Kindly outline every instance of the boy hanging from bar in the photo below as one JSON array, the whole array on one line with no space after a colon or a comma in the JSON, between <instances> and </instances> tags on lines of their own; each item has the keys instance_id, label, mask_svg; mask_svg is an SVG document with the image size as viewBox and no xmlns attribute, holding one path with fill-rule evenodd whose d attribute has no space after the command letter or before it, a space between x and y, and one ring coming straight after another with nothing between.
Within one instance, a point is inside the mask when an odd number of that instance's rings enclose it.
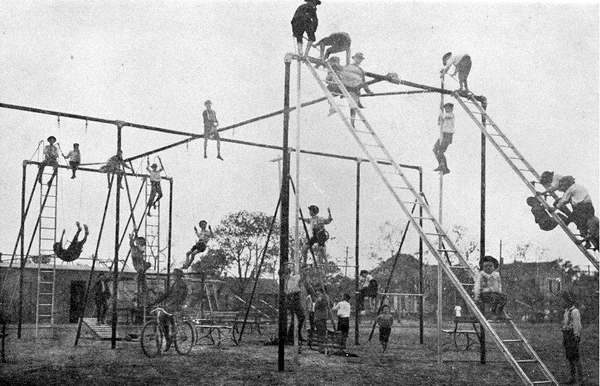
<instances>
[{"instance_id":1,"label":"boy hanging from bar","mask_svg":"<svg viewBox=\"0 0 600 386\"><path fill-rule=\"evenodd\" d=\"M455 129L454 124L455 120L453 112L453 103L447 103L443 105L443 109L438 118L438 124L440 127L441 137L436 142L433 149L434 154L438 162L438 167L433 170L436 171L441 172L447 175L450 171L447 164L445 153L448 147L452 142L453 136Z\"/></svg>"},{"instance_id":2,"label":"boy hanging from bar","mask_svg":"<svg viewBox=\"0 0 600 386\"><path fill-rule=\"evenodd\" d=\"M146 238L139 236L136 237L134 233L129 234L130 242L130 252L133 266L137 274L136 278L138 294L138 306L145 304L145 298L148 289L145 274L147 270L151 267L151 263L146 261L146 256L145 252L146 246Z\"/></svg>"},{"instance_id":3,"label":"boy hanging from bar","mask_svg":"<svg viewBox=\"0 0 600 386\"><path fill-rule=\"evenodd\" d=\"M324 226L331 223L333 219L332 218L330 209L328 207L328 218L325 218L318 216L319 208L315 205L308 206L310 218L306 219L301 217L300 220L304 222L308 222L312 230L312 235L302 248L303 264L306 265L307 261L307 254L309 249L311 249L314 244L318 244L317 255L317 260L320 265L326 263L326 242L329 238L329 235Z\"/></svg>"},{"instance_id":4,"label":"boy hanging from bar","mask_svg":"<svg viewBox=\"0 0 600 386\"><path fill-rule=\"evenodd\" d=\"M55 145L56 141L56 137L50 135L47 139L48 145L45 146L43 150L44 160L40 164L38 169L38 173L36 179L41 185L43 171L46 166L53 166L53 172L56 172L58 165L58 157L59 155L57 147ZM48 181L48 186L50 186L50 181Z\"/></svg>"},{"instance_id":5,"label":"boy hanging from bar","mask_svg":"<svg viewBox=\"0 0 600 386\"><path fill-rule=\"evenodd\" d=\"M316 39L315 35L318 25L317 10L317 6L321 4L321 0L305 0L305 4L301 5L297 8L291 21L293 35L296 39L298 55L302 57L308 57L309 51ZM306 31L308 40L305 52L303 54L303 36Z\"/></svg>"},{"instance_id":6,"label":"boy hanging from bar","mask_svg":"<svg viewBox=\"0 0 600 386\"><path fill-rule=\"evenodd\" d=\"M467 96L472 93L468 90L467 79L471 69L472 63L470 56L467 54L463 54L453 55L452 52L448 52L442 56L443 67L440 71L440 78L443 78L446 73L450 70L450 67L454 66L454 72L449 75L453 76L458 73L459 88L458 93L462 96Z\"/></svg>"},{"instance_id":7,"label":"boy hanging from bar","mask_svg":"<svg viewBox=\"0 0 600 386\"><path fill-rule=\"evenodd\" d=\"M346 55L346 65L350 65L350 57L351 53L350 49L351 45L351 39L349 34L344 32L337 32L329 35L313 45L313 47L320 47L320 59L325 62L331 54L337 53L345 51ZM328 46L327 50L325 52L325 46Z\"/></svg>"},{"instance_id":8,"label":"boy hanging from bar","mask_svg":"<svg viewBox=\"0 0 600 386\"><path fill-rule=\"evenodd\" d=\"M109 187L110 185L111 176L116 173L123 173L127 168L133 173L133 169L123 160L122 156L122 152L120 149L117 154L111 157L107 160L106 164L102 166L99 170L103 172L107 173L107 183ZM121 181L120 189L123 189L122 183Z\"/></svg>"},{"instance_id":9,"label":"boy hanging from bar","mask_svg":"<svg viewBox=\"0 0 600 386\"><path fill-rule=\"evenodd\" d=\"M157 204L163 196L161 185L161 172L165 170L159 157L159 162L161 165L159 170L157 163L150 165L149 161L149 157L147 157L147 165L146 169L149 173L150 177L151 187L150 196L147 205L147 215L151 216L150 212L152 208L156 209Z\"/></svg>"},{"instance_id":10,"label":"boy hanging from bar","mask_svg":"<svg viewBox=\"0 0 600 386\"><path fill-rule=\"evenodd\" d=\"M76 171L79 166L80 166L81 160L81 156L78 143L74 143L73 146L73 150L69 151L69 152L65 157L64 153L62 154L65 159L69 162L69 166L70 165L72 170L72 174L71 179L75 179L76 177ZM62 153L62 149L61 152Z\"/></svg>"},{"instance_id":11,"label":"boy hanging from bar","mask_svg":"<svg viewBox=\"0 0 600 386\"><path fill-rule=\"evenodd\" d=\"M76 222L77 230L69 246L65 250L63 247L63 240L66 230L63 230L60 240L53 245L53 249L56 256L60 259L66 262L71 262L79 258L81 254L83 246L87 240L89 233L88 227L85 223L83 226L84 232L84 238L78 242L78 238L82 228L79 222Z\"/></svg>"},{"instance_id":12,"label":"boy hanging from bar","mask_svg":"<svg viewBox=\"0 0 600 386\"><path fill-rule=\"evenodd\" d=\"M207 149L208 139L216 139L217 143L217 159L223 160L220 153L220 137L218 131L218 122L216 116L216 112L212 108L212 103L209 99L204 102L206 108L203 112L204 134L204 158L207 158Z\"/></svg>"},{"instance_id":13,"label":"boy hanging from bar","mask_svg":"<svg viewBox=\"0 0 600 386\"><path fill-rule=\"evenodd\" d=\"M182 267L184 270L190 267L193 262L196 255L205 251L209 240L215 236L209 224L207 229L207 223L205 220L201 220L199 223L200 230L194 226L194 230L197 236L198 240L194 245L186 254L186 260Z\"/></svg>"}]
</instances>

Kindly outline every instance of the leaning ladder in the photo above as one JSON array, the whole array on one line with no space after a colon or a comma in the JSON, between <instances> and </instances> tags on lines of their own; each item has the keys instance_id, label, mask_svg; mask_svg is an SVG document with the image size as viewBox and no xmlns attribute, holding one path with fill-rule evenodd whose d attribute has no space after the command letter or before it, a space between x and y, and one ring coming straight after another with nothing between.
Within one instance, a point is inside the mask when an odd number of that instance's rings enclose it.
<instances>
[{"instance_id":1,"label":"leaning ladder","mask_svg":"<svg viewBox=\"0 0 600 386\"><path fill-rule=\"evenodd\" d=\"M145 210L151 212L151 216L146 215L144 221L144 236L146 240L146 257L152 257L153 261L153 266L157 274L160 273L160 262L161 258L160 241L160 200L157 204L156 209L148 207L151 189L151 184L145 184L145 191L146 203Z\"/></svg>"},{"instance_id":2,"label":"leaning ladder","mask_svg":"<svg viewBox=\"0 0 600 386\"><path fill-rule=\"evenodd\" d=\"M305 63L318 84L352 136L356 141L379 176L413 226L419 234L424 243L459 293L472 313L493 339L500 350L523 383L528 385L541 384L559 384L512 322L507 325L520 335L519 341L523 341L530 349L531 358L516 359L509 349L507 343L513 343L517 339L502 338L496 330L479 309L465 287L472 287L474 283L462 283L456 273L467 271L471 279L475 278L475 273L465 260L435 217L422 195L414 188L395 161L362 113L337 74L333 70L329 64L309 57L308 60L300 59ZM322 63L334 79L329 83L336 85L342 95L348 102L349 108L356 110L357 122L362 123L361 127L353 127L349 118L339 105L325 83L310 62ZM413 216L407 206L416 204L423 208L424 216ZM383 171L377 161L383 161L392 165L394 171L390 172ZM546 379L533 381L529 378L532 371L541 372ZM527 363L536 364L538 370L522 367ZM440 248L435 246L440 238L442 242ZM434 229L426 231L425 226ZM418 223L423 220L423 227ZM456 264L450 265L452 259Z\"/></svg>"},{"instance_id":3,"label":"leaning ladder","mask_svg":"<svg viewBox=\"0 0 600 386\"><path fill-rule=\"evenodd\" d=\"M598 261L589 250L587 250L568 227L558 214L536 190L531 180L532 177L537 181L541 180L538 173L517 149L514 145L489 116L485 110L476 99L472 95L463 100L457 93L453 93L454 97L489 141L524 183L531 192L550 214L563 230L569 238L592 264L598 269L599 265ZM553 191L551 194L554 199L559 199ZM480 122L477 116L482 118ZM469 108L470 104L474 109ZM530 176L528 179L526 173Z\"/></svg>"},{"instance_id":4,"label":"leaning ladder","mask_svg":"<svg viewBox=\"0 0 600 386\"><path fill-rule=\"evenodd\" d=\"M38 337L40 328L50 328L53 334L54 320L54 306L56 273L56 256L54 255L53 246L56 241L57 231L57 205L58 177L56 176L50 180L53 184L47 189L45 180L52 177L54 171L52 168L52 173L43 173L40 188L40 219L38 237L38 249L39 253L37 267L36 321L35 328L35 336ZM51 268L46 265L42 266L42 262L43 256L51 256ZM46 203L44 205L44 196L47 195Z\"/></svg>"}]
</instances>

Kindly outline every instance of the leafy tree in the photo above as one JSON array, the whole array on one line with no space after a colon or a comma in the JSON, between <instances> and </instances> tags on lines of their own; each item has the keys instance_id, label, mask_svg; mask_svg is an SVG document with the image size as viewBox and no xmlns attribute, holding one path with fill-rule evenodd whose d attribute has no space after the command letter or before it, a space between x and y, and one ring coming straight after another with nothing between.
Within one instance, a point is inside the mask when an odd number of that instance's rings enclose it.
<instances>
[{"instance_id":1,"label":"leafy tree","mask_svg":"<svg viewBox=\"0 0 600 386\"><path fill-rule=\"evenodd\" d=\"M226 267L235 273L237 285L236 291L240 297L256 274L256 268L259 262L270 228L272 217L260 212L238 211L227 215L221 220L219 225L214 229L215 239L226 258ZM276 221L265 256L261 271L265 273L273 272L279 251L279 228Z\"/></svg>"},{"instance_id":2,"label":"leafy tree","mask_svg":"<svg viewBox=\"0 0 600 386\"><path fill-rule=\"evenodd\" d=\"M192 265L192 270L195 272L201 272L205 274L207 278L217 278L221 276L228 265L227 254L225 250L221 248L215 249L209 249L204 256Z\"/></svg>"}]
</instances>

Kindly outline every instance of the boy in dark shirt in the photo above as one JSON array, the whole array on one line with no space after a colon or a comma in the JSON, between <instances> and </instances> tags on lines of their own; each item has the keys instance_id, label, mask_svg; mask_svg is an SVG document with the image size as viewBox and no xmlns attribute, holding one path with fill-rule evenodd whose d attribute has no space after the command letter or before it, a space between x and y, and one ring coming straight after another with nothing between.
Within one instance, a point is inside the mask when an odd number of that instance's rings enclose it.
<instances>
[{"instance_id":1,"label":"boy in dark shirt","mask_svg":"<svg viewBox=\"0 0 600 386\"><path fill-rule=\"evenodd\" d=\"M296 39L299 56L303 56L302 42L304 33L305 31L308 37L308 41L304 55L307 56L312 45L316 40L315 35L318 25L318 20L316 11L317 9L317 5L321 4L321 0L305 0L306 4L301 5L297 8L291 21L293 35Z\"/></svg>"},{"instance_id":2,"label":"boy in dark shirt","mask_svg":"<svg viewBox=\"0 0 600 386\"><path fill-rule=\"evenodd\" d=\"M169 331L169 324L174 328L174 317L173 313L180 312L184 304L188 294L188 290L183 278L183 271L177 268L173 270L173 275L175 279L168 291L157 299L155 303L156 304L164 302L164 308L169 314L162 313L160 319L161 324L164 328L166 340L166 347L165 351L168 351L171 345L172 341Z\"/></svg>"},{"instance_id":3,"label":"boy in dark shirt","mask_svg":"<svg viewBox=\"0 0 600 386\"><path fill-rule=\"evenodd\" d=\"M382 307L382 312L377 318L377 323L379 326L379 339L382 346L383 352L385 352L387 348L388 343L391 332L391 328L393 324L393 316L390 312L390 308L387 304Z\"/></svg>"},{"instance_id":4,"label":"boy in dark shirt","mask_svg":"<svg viewBox=\"0 0 600 386\"><path fill-rule=\"evenodd\" d=\"M84 238L78 242L78 237L82 229L80 223L76 221L76 225L78 229L71 242L67 249L64 249L62 245L64 236L66 231L63 230L60 241L53 244L53 248L55 255L62 260L66 262L71 262L77 259L80 255L82 251L83 246L87 240L89 232L88 228L86 224L84 224Z\"/></svg>"},{"instance_id":5,"label":"boy in dark shirt","mask_svg":"<svg viewBox=\"0 0 600 386\"><path fill-rule=\"evenodd\" d=\"M216 116L216 112L212 108L212 103L209 99L204 102L206 108L203 112L204 134L204 158L207 158L207 147L208 139L216 139L217 143L217 153L218 151L217 159L223 160L220 153L220 137L217 129L218 127L218 122Z\"/></svg>"},{"instance_id":6,"label":"boy in dark shirt","mask_svg":"<svg viewBox=\"0 0 600 386\"><path fill-rule=\"evenodd\" d=\"M315 325L317 333L317 337L319 344L323 345L323 349L324 349L327 337L327 321L329 318L329 300L328 296L324 293L324 289L320 286L317 290L317 297L314 308L315 320Z\"/></svg>"}]
</instances>

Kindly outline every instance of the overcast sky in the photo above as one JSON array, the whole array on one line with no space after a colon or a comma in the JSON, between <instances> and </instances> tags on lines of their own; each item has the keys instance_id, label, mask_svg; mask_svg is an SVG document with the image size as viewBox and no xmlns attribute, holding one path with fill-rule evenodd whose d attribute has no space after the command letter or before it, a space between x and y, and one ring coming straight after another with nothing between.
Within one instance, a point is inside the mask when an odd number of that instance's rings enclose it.
<instances>
[{"instance_id":1,"label":"overcast sky","mask_svg":"<svg viewBox=\"0 0 600 386\"><path fill-rule=\"evenodd\" d=\"M280 109L283 102L283 57L294 48L289 21L300 0L251 2L241 1L113 1L3 2L0 53L3 70L0 74L1 102L79 113L201 133L203 102L210 97L222 126ZM549 170L572 175L589 190L598 208L598 8L596 4L432 3L377 1L348 2L324 0L318 11L320 21L317 39L339 30L351 34L354 52L365 53L364 69L378 73L397 72L402 79L438 86L441 57L447 51L470 53L474 64L468 82L474 92L488 96L490 115L538 171ZM209 143L209 160L202 159L202 143L196 141L160 154L168 174L175 180L173 254L177 266L194 241L193 225L203 218L215 225L226 213L243 209L272 213L277 201L279 172L271 160L281 153L223 143L224 163L215 159L215 143ZM39 140L55 134L66 152L72 142L80 142L84 162L102 162L115 151L115 129L108 125L61 119L60 129L54 117L0 109L2 140L0 187L3 215L0 219L2 251L9 254L18 231L21 161L31 157ZM437 137L438 94L365 98L365 114L398 162L419 165L425 170L425 190L436 212L439 192L432 147ZM529 191L490 146L488 163L487 252L497 255L499 240L504 241L506 258L517 244L530 241L547 251L547 258L565 258L584 266L588 262L559 229L547 233L538 229L524 201ZM347 246L354 250L355 162L301 157L301 203L331 208L335 222L329 225L331 254L341 259ZM455 138L447 153L451 173L445 179L443 224L467 226L471 238L478 240L479 216L479 131L463 112L457 110ZM61 173L58 225L72 235L76 218L90 225L94 242L105 194L105 178L81 173L76 181ZM366 256L383 222L403 223L405 218L369 165L362 165L361 255ZM302 110L301 147L360 157L360 151L338 117L327 117L327 104L318 104ZM282 116L227 132L226 137L280 145ZM125 129L123 146L126 157L177 140L182 137ZM322 95L307 71L302 72L302 100L310 100ZM412 230L404 252L416 252L417 243ZM401 91L397 85L377 84L372 91ZM112 229L103 243L103 254L111 254ZM290 139L295 140L295 119L293 115ZM91 254L94 244L90 242L83 254ZM365 261L366 268L376 262Z\"/></svg>"}]
</instances>

